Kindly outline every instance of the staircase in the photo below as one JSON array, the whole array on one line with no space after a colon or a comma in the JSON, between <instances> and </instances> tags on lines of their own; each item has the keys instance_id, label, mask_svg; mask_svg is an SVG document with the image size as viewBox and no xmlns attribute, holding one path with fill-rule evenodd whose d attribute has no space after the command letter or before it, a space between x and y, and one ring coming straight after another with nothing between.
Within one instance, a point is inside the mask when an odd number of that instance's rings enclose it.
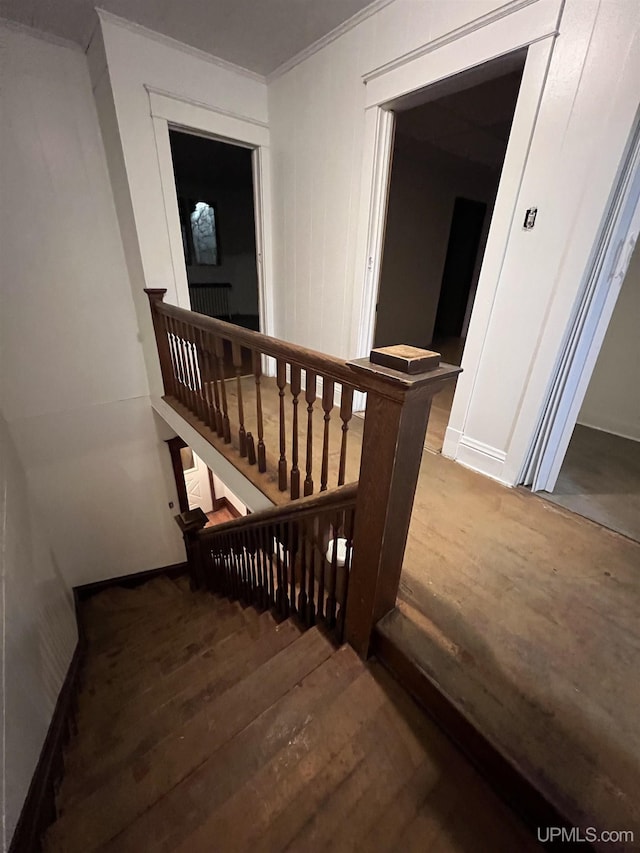
<instances>
[{"instance_id":1,"label":"staircase","mask_svg":"<svg viewBox=\"0 0 640 853\"><path fill-rule=\"evenodd\" d=\"M77 730L67 746L64 775L57 794L58 818L45 835L44 848L48 853L172 851L210 851L421 850L527 851L536 847L523 828L449 742L376 661L365 663L347 646L335 647L317 626L303 632L291 618L278 622L272 616L206 592L190 592L188 581L159 578L135 589L111 588L86 601L82 614L87 646L77 714Z\"/></svg>"}]
</instances>

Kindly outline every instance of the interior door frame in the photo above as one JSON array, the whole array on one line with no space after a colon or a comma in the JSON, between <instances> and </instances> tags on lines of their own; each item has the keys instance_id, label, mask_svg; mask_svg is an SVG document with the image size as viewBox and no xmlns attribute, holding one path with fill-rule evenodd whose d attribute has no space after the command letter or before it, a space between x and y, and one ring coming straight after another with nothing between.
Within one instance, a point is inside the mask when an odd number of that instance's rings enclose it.
<instances>
[{"instance_id":1,"label":"interior door frame","mask_svg":"<svg viewBox=\"0 0 640 853\"><path fill-rule=\"evenodd\" d=\"M539 2L517 7L508 15L502 11L486 18L481 26L457 31L441 43L435 43L364 75L365 91L365 136L357 249L359 276L355 289L354 315L360 318L352 345L359 357L367 357L373 347L393 148L394 104L436 83L522 49L527 48L524 70L476 294L489 309L482 312L473 311L467 338L467 349L475 350L475 357L465 364L465 382L457 385L455 402L463 409L465 421L473 391L479 357L489 326L491 312L533 134L559 24L562 3ZM449 456L456 456L457 442L448 432L442 452ZM353 408L364 408L363 395L358 395Z\"/></svg>"},{"instance_id":2,"label":"interior door frame","mask_svg":"<svg viewBox=\"0 0 640 853\"><path fill-rule=\"evenodd\" d=\"M274 335L274 289L272 259L272 214L270 160L269 150L270 138L269 129L266 124L227 113L162 92L151 87L146 87L148 91L164 205L167 230L178 305L190 310L189 293L169 136L169 130L175 130L246 148L252 151L252 161L254 209L260 331L269 335Z\"/></svg>"},{"instance_id":3,"label":"interior door frame","mask_svg":"<svg viewBox=\"0 0 640 853\"><path fill-rule=\"evenodd\" d=\"M518 480L521 485L531 486L533 491L553 492L608 327L640 232L640 114L636 120L612 193L611 199L583 281L545 397Z\"/></svg>"}]
</instances>

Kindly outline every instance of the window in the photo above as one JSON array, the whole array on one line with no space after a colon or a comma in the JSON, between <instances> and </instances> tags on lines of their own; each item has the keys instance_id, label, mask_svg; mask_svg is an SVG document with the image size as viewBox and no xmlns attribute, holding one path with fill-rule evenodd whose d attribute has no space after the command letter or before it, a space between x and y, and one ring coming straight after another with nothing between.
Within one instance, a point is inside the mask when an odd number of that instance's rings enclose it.
<instances>
[{"instance_id":1,"label":"window","mask_svg":"<svg viewBox=\"0 0 640 853\"><path fill-rule=\"evenodd\" d=\"M179 203L185 259L188 266L195 265L220 265L220 256L217 223L215 206L203 200L180 199Z\"/></svg>"}]
</instances>

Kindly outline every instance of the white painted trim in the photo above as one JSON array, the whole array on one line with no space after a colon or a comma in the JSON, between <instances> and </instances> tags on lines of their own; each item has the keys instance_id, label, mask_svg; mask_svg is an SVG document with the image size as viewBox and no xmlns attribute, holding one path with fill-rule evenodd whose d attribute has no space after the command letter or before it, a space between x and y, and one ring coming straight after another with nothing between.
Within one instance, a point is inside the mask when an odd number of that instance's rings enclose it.
<instances>
[{"instance_id":1,"label":"white painted trim","mask_svg":"<svg viewBox=\"0 0 640 853\"><path fill-rule=\"evenodd\" d=\"M453 32L449 40L413 58L408 53L408 59L385 73L368 81L366 87L366 107L389 105L393 101L454 75L534 44L539 41L558 34L561 0L536 0L522 7L517 7L507 16L501 16L467 32L465 27Z\"/></svg>"},{"instance_id":2,"label":"white painted trim","mask_svg":"<svg viewBox=\"0 0 640 853\"><path fill-rule=\"evenodd\" d=\"M150 29L145 26L118 16L100 7L94 8L102 22L123 28L170 48L237 74L262 83L266 82L265 76L182 42L174 38Z\"/></svg>"},{"instance_id":3,"label":"white painted trim","mask_svg":"<svg viewBox=\"0 0 640 853\"><path fill-rule=\"evenodd\" d=\"M454 429L464 434L469 408L475 388L478 370L487 338L490 322L520 193L555 40L552 36L531 46L528 51L491 223L483 260L462 363L463 371L457 382L450 421ZM455 432L446 431L442 454L456 459L457 450L453 437Z\"/></svg>"},{"instance_id":4,"label":"white painted trim","mask_svg":"<svg viewBox=\"0 0 640 853\"><path fill-rule=\"evenodd\" d=\"M368 357L374 341L376 314L382 259L382 253L386 224L395 124L395 114L389 110L378 108L367 110L365 114L365 151L371 154L363 159L363 175L360 205L357 257L363 259L364 278L361 303L354 317L359 315L358 336L354 349L359 357Z\"/></svg>"},{"instance_id":5,"label":"white painted trim","mask_svg":"<svg viewBox=\"0 0 640 853\"><path fill-rule=\"evenodd\" d=\"M273 507L273 503L230 462L210 444L167 403L162 398L151 396L151 405L158 414L192 449L238 498L247 508L254 512Z\"/></svg>"},{"instance_id":6,"label":"white painted trim","mask_svg":"<svg viewBox=\"0 0 640 853\"><path fill-rule=\"evenodd\" d=\"M465 466L486 476L504 483L503 471L506 454L502 451L466 436L461 436L458 443L456 461Z\"/></svg>"},{"instance_id":7,"label":"white painted trim","mask_svg":"<svg viewBox=\"0 0 640 853\"><path fill-rule=\"evenodd\" d=\"M240 145L253 150L254 209L256 234L256 252L261 330L266 334L274 335L274 297L272 255L272 212L269 146L269 129L261 124L168 94L148 87L148 91L165 211L168 238L174 277L176 301L180 307L189 308L190 302L169 137L169 128L175 126L200 135Z\"/></svg>"},{"instance_id":8,"label":"white painted trim","mask_svg":"<svg viewBox=\"0 0 640 853\"><path fill-rule=\"evenodd\" d=\"M145 86L149 97L151 115L155 118L161 118L174 125L186 127L223 140L228 140L246 147L269 146L269 130L268 125L254 119L210 106L182 96L161 91L149 86Z\"/></svg>"},{"instance_id":9,"label":"white painted trim","mask_svg":"<svg viewBox=\"0 0 640 853\"><path fill-rule=\"evenodd\" d=\"M525 459L517 476L517 482L532 486L533 491L553 491L618 297L640 232L640 120L636 122L594 250L543 401ZM605 431L617 434L614 429Z\"/></svg>"},{"instance_id":10,"label":"white painted trim","mask_svg":"<svg viewBox=\"0 0 640 853\"><path fill-rule=\"evenodd\" d=\"M267 83L271 83L337 39L392 3L395 0L374 0L374 1L325 35L283 63L267 75L266 79Z\"/></svg>"},{"instance_id":11,"label":"white painted trim","mask_svg":"<svg viewBox=\"0 0 640 853\"><path fill-rule=\"evenodd\" d=\"M54 34L37 29L25 24L5 18L0 15L0 27L4 27L5 29L47 42L53 45L73 50L75 52L84 53L83 48L77 43Z\"/></svg>"},{"instance_id":12,"label":"white painted trim","mask_svg":"<svg viewBox=\"0 0 640 853\"><path fill-rule=\"evenodd\" d=\"M470 34L523 8L539 1L540 0L511 0L505 4L495 9L490 12L446 33L431 41L395 58L394 59L363 74L362 80L367 83L415 60Z\"/></svg>"}]
</instances>

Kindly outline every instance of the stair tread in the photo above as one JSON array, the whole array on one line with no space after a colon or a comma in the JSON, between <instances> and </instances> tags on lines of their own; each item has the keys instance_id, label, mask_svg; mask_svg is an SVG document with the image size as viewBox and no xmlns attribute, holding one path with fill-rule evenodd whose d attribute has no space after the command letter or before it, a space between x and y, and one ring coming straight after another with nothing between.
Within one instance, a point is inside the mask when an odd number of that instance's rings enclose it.
<instances>
[{"instance_id":1,"label":"stair tread","mask_svg":"<svg viewBox=\"0 0 640 853\"><path fill-rule=\"evenodd\" d=\"M207 595L177 592L175 615L171 618L172 587L162 583L151 597L136 596L154 611L124 626L107 610L91 609L106 640L97 644L99 661L90 665L92 697L81 696L77 732L65 754L65 777L58 792L59 817L43 838L46 853L170 853L301 851L394 851L398 849L441 851L539 849L467 762L381 666L375 662L363 663L347 645L337 650L317 627L305 632L290 619L278 624L269 613L259 613ZM115 648L107 652L108 621L115 627Z\"/></svg>"},{"instance_id":2,"label":"stair tread","mask_svg":"<svg viewBox=\"0 0 640 853\"><path fill-rule=\"evenodd\" d=\"M247 726L266 709L270 708L290 689L333 655L333 646L317 629L313 628L231 688L181 728L176 728L168 740L159 744L140 760L128 766L125 773L79 802L61 816L47 834L53 839L64 839L65 851L95 849L127 826L181 780L194 771L227 741Z\"/></svg>"},{"instance_id":3,"label":"stair tread","mask_svg":"<svg viewBox=\"0 0 640 853\"><path fill-rule=\"evenodd\" d=\"M269 620L264 619L265 629L258 643L247 638L247 632L240 630L226 639L246 641L233 645L222 641L212 649L212 654L198 672L192 672L185 689L172 694L165 688L163 693L164 703L158 707L142 709L146 722L144 729L134 725L126 729L121 723L115 730L111 725L76 753L76 762L66 765L74 771L63 783L58 794L58 802L61 807L67 807L80 797L86 796L108 781L111 776L125 769L128 762L140 759L171 733L174 728L185 724L205 706L218 698L225 692L300 636L300 631L289 621L276 626L270 616L271 630L267 628Z\"/></svg>"},{"instance_id":4,"label":"stair tread","mask_svg":"<svg viewBox=\"0 0 640 853\"><path fill-rule=\"evenodd\" d=\"M203 673L209 674L223 654L225 658L225 665L222 669L222 677L234 661L234 656L252 650L262 625L265 633L274 628L275 623L270 614L263 614L255 625L256 630L247 629L246 625L240 626L237 631L221 639L160 680L149 684L136 695L117 707L110 702L102 714L91 718L90 727L84 738L73 740L70 753L82 752L91 760L92 751L109 748L114 733L124 733L147 715L167 702L169 697L178 695L204 677ZM297 637L300 632L291 622L281 624ZM78 734L84 734L80 725Z\"/></svg>"}]
</instances>

